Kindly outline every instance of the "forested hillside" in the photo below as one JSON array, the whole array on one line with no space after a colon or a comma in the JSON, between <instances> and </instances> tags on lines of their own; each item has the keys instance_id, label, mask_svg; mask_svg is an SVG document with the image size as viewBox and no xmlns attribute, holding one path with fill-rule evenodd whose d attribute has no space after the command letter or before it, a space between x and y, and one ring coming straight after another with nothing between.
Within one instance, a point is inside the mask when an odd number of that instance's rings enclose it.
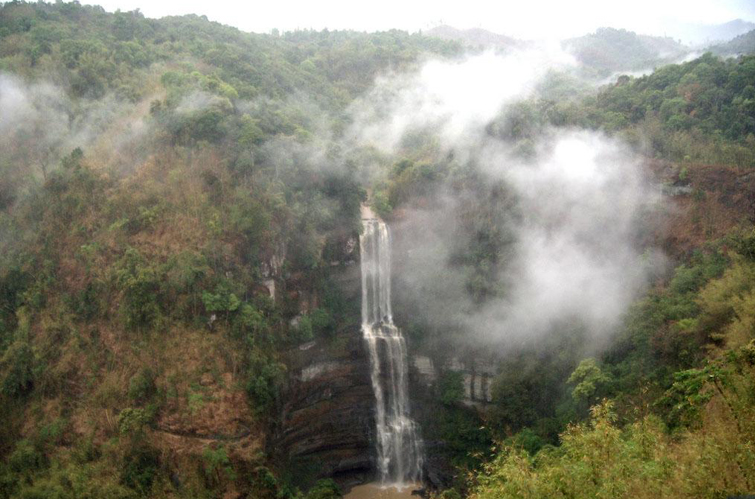
<instances>
[{"instance_id":1,"label":"forested hillside","mask_svg":"<svg viewBox=\"0 0 755 499\"><path fill-rule=\"evenodd\" d=\"M463 30L457 29L451 26L441 25L427 30L424 34L429 37L437 38L446 40L455 41L473 48L487 48L494 47L503 50L519 46L524 46L528 43L507 36L491 32L480 28Z\"/></svg>"},{"instance_id":2,"label":"forested hillside","mask_svg":"<svg viewBox=\"0 0 755 499\"><path fill-rule=\"evenodd\" d=\"M564 41L565 48L573 53L578 60L593 71L599 76L606 77L617 71L633 71L648 70L663 64L676 61L687 53L688 49L672 38L641 35L622 29L602 28L593 33Z\"/></svg>"},{"instance_id":3,"label":"forested hillside","mask_svg":"<svg viewBox=\"0 0 755 499\"><path fill-rule=\"evenodd\" d=\"M493 111L483 124L485 152L506 150L507 174L495 176L459 129L414 126L388 150L360 142L366 105L378 107L371 119L391 114L387 103L409 87L411 79L463 63L468 55L458 42L402 32L298 31L253 35L194 16L147 19L138 12L108 12L90 5L14 1L0 5L0 422L0 498L246 497L327 499L342 494L314 456L306 465L284 459L276 445L283 388L295 376L291 352L340 353L326 367L355 360L346 336L359 329L359 302L345 291L343 271L357 267L361 204L367 204L394 228L396 253L395 315L412 351L451 360L486 356L494 366L485 403L467 404L461 371L445 366L413 402L429 452L428 483L440 497L722 497L755 492L755 404L753 386L755 305L755 55L724 59L709 54L595 89L591 81L628 67L639 70L683 55L677 42L608 29L568 42L590 79L549 71L547 83ZM548 231L565 224L563 214L584 204L581 180L557 176L542 193L514 189L517 173L534 171L553 140L588 143L585 158L618 140L650 180L636 184L635 214L618 240L632 247L632 268L600 275L617 289L630 288L628 310L595 317L600 331L569 313L531 335L482 340L476 332L493 330L496 317L482 314L514 300L521 223L544 219ZM622 211L621 186L635 177L610 177L587 214ZM607 254L617 249L608 223L599 235L578 231L578 240ZM413 117L402 116L377 130L382 138ZM396 113L412 113L411 99L399 99ZM618 66L617 46L635 55ZM604 168L620 170L621 161L610 156ZM568 209L548 203L567 195ZM335 384L326 397L337 397L345 388ZM643 285L622 281L637 272ZM376 93L392 77L400 84ZM472 94L459 102L480 106ZM321 416L329 401L311 413ZM412 384L422 376L412 367Z\"/></svg>"},{"instance_id":4,"label":"forested hillside","mask_svg":"<svg viewBox=\"0 0 755 499\"><path fill-rule=\"evenodd\" d=\"M483 466L481 475L456 487L476 497L706 497L750 491L754 470L751 443L753 425L751 349L753 314L750 304L753 289L752 226L755 216L755 176L752 171L753 116L747 89L755 80L751 57L725 61L707 55L686 64L666 66L643 78L624 77L586 98L555 101L546 94L510 107L487 126L488 134L509 144L524 162L538 156L536 141L553 126L595 129L624 139L646 155L664 193L670 195L671 212L648 211L646 223L660 216L661 226L641 236L662 246L677 266L629 309L610 345L596 355L584 347L590 334L577 324L568 322L500 360L492 389L493 401L482 423L453 413L454 402L462 397L461 379L449 372L440 387L448 413L439 412L441 434L451 441L456 462L463 467ZM512 231L505 213L518 212L510 187L462 168L426 143L395 167L373 195L376 208L386 216L401 216L428 204L441 211L449 193L461 202L455 209L458 241L472 244L455 246L451 257L477 307L502 300L514 284L505 280L507 261L512 258ZM409 314L402 319L416 327L415 335L445 334L460 352L469 348L475 356L486 350L459 336L453 323L446 329ZM483 465L492 441L503 443L490 463ZM443 289L422 288L424 292L443 300ZM417 310L424 302L410 303L409 310ZM445 278L438 285L448 288Z\"/></svg>"},{"instance_id":5,"label":"forested hillside","mask_svg":"<svg viewBox=\"0 0 755 499\"><path fill-rule=\"evenodd\" d=\"M725 43L717 45L711 48L714 53L731 56L752 53L755 49L755 30L751 30L744 34L740 35L733 39Z\"/></svg>"},{"instance_id":6,"label":"forested hillside","mask_svg":"<svg viewBox=\"0 0 755 499\"><path fill-rule=\"evenodd\" d=\"M724 164L745 167L755 164L754 150L755 118L754 100L755 57L747 55L737 59L720 59L708 53L690 62L663 66L649 75L639 77L619 76L615 83L601 87L597 93L580 99L558 99L547 94L568 95L573 84L569 79L556 80L539 98L532 99L508 112L497 121L494 130L510 140L523 141L536 136L546 124L582 127L619 135L651 157L682 163Z\"/></svg>"},{"instance_id":7,"label":"forested hillside","mask_svg":"<svg viewBox=\"0 0 755 499\"><path fill-rule=\"evenodd\" d=\"M10 2L0 12L0 98L2 102L0 162L0 239L2 438L1 497L125 497L176 494L194 498L228 489L273 495L278 486L265 467L265 422L283 372L276 352L335 329L346 309L328 283L330 263L339 261L344 241L358 229L360 202L366 197L352 160L317 141L343 127L343 107L370 85L377 72L410 68L422 54L449 55L459 51L453 44L403 33L296 32L281 36L248 34L192 16L149 21L136 12L108 14L100 8L68 3L53 4ZM297 293L320 289L324 298L301 315Z\"/></svg>"}]
</instances>

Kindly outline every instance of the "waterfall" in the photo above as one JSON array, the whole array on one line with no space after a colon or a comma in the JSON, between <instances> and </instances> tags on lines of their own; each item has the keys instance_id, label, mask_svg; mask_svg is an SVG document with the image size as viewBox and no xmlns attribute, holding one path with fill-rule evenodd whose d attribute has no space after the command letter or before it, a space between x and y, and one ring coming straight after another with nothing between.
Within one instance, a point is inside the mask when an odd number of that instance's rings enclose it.
<instances>
[{"instance_id":1,"label":"waterfall","mask_svg":"<svg viewBox=\"0 0 755 499\"><path fill-rule=\"evenodd\" d=\"M370 356L371 379L376 401L376 438L378 469L381 483L400 487L408 483L417 482L421 479L422 461L422 443L417 431L416 424L410 417L408 390L408 365L405 340L400 331L393 323L391 308L391 269L390 234L387 225L378 218L363 219L364 230L360 238L362 289L362 330Z\"/></svg>"}]
</instances>

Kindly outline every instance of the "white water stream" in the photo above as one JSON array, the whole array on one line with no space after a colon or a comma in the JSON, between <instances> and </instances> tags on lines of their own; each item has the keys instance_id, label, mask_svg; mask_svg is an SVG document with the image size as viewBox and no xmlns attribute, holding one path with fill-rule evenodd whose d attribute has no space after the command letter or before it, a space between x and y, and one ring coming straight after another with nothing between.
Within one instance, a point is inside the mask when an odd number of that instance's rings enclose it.
<instances>
[{"instance_id":1,"label":"white water stream","mask_svg":"<svg viewBox=\"0 0 755 499\"><path fill-rule=\"evenodd\" d=\"M421 480L422 464L422 442L418 434L416 423L411 419L408 392L408 365L405 340L400 331L393 323L391 308L391 268L390 235L387 225L378 218L363 218L363 233L360 237L362 292L362 330L369 352L371 368L371 379L376 401L376 437L379 480L382 485L404 488Z\"/></svg>"}]
</instances>

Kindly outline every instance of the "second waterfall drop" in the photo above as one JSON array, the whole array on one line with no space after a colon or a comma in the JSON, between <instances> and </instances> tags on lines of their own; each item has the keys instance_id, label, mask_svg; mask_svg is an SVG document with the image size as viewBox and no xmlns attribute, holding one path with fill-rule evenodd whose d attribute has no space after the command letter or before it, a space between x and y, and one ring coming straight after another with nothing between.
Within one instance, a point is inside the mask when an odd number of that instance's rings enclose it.
<instances>
[{"instance_id":1,"label":"second waterfall drop","mask_svg":"<svg viewBox=\"0 0 755 499\"><path fill-rule=\"evenodd\" d=\"M421 480L422 462L422 443L417 431L416 424L410 417L408 389L408 364L405 339L393 322L391 307L391 269L390 234L387 225L379 219L370 217L363 220L363 233L360 237L362 291L362 330L370 356L371 379L376 401L376 440L379 478L382 484L400 487Z\"/></svg>"}]
</instances>

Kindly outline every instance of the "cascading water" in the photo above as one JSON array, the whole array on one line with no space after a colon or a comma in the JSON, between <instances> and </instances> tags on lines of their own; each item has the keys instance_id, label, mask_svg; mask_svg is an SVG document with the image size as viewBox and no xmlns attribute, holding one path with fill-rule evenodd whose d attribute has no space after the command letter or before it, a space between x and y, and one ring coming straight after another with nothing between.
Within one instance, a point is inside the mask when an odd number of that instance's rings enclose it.
<instances>
[{"instance_id":1,"label":"cascading water","mask_svg":"<svg viewBox=\"0 0 755 499\"><path fill-rule=\"evenodd\" d=\"M406 343L399 329L394 325L391 310L391 271L390 236L387 225L379 219L370 217L362 220L364 230L360 238L362 289L362 331L369 351L371 368L371 379L376 401L376 421L378 470L382 484L400 487L408 483L420 481L422 466L422 445L416 426L409 413Z\"/></svg>"}]
</instances>

